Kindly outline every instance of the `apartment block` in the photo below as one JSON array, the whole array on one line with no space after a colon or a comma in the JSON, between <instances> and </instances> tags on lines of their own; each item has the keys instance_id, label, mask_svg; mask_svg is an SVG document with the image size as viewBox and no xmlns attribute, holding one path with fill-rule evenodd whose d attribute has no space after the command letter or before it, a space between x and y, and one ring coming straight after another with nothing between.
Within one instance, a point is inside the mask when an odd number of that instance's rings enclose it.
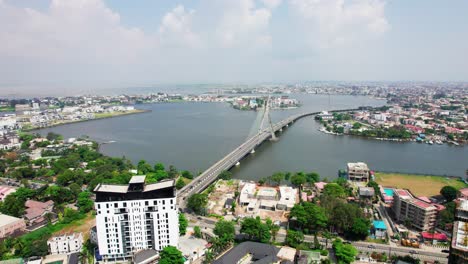
<instances>
[{"instance_id":1,"label":"apartment block","mask_svg":"<svg viewBox=\"0 0 468 264\"><path fill-rule=\"evenodd\" d=\"M411 225L410 227L423 231L427 231L432 230L436 222L438 211L438 207L422 199L417 198L412 195L408 190L400 189L396 189L394 192L394 201L392 207L392 209L395 214L396 220L400 222L404 222L408 220Z\"/></svg>"},{"instance_id":2,"label":"apartment block","mask_svg":"<svg viewBox=\"0 0 468 264\"><path fill-rule=\"evenodd\" d=\"M176 203L176 193L173 180L169 180L151 184L145 184L145 176L133 176L128 185L99 184L95 189L96 197L96 225L99 250L104 261L129 261L135 252L147 249L161 250L167 246L178 246L179 233L178 224L178 213Z\"/></svg>"}]
</instances>

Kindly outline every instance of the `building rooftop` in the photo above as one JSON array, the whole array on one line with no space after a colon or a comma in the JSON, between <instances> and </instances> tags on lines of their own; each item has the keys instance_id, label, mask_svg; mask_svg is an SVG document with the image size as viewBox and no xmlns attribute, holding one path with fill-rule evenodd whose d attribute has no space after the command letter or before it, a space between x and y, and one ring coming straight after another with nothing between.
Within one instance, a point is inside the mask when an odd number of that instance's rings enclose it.
<instances>
[{"instance_id":1,"label":"building rooftop","mask_svg":"<svg viewBox=\"0 0 468 264\"><path fill-rule=\"evenodd\" d=\"M155 260L159 255L157 251L153 249L145 249L147 250L142 250L134 254L133 262L136 264L143 263L150 263L147 261Z\"/></svg>"},{"instance_id":2,"label":"building rooftop","mask_svg":"<svg viewBox=\"0 0 468 264\"><path fill-rule=\"evenodd\" d=\"M15 222L17 221L21 221L22 219L7 215L3 214L0 214L0 226L4 226Z\"/></svg>"},{"instance_id":3,"label":"building rooftop","mask_svg":"<svg viewBox=\"0 0 468 264\"><path fill-rule=\"evenodd\" d=\"M128 190L129 185L106 184L105 184L99 184L94 190L94 192L120 193L126 193L130 190ZM143 192L147 192L170 187L174 186L174 180L170 179L172 180L167 180L155 183L145 185L143 190L141 191ZM144 177L146 176L134 176L130 182L130 183L134 184L135 183L140 183L141 178L139 177ZM138 178L134 180L134 177L138 177ZM133 183L132 180L133 180L135 181ZM144 183L144 178L143 181Z\"/></svg>"},{"instance_id":4,"label":"building rooftop","mask_svg":"<svg viewBox=\"0 0 468 264\"><path fill-rule=\"evenodd\" d=\"M230 250L225 254L213 262L213 264L227 264L238 263L243 258L248 255L252 256L251 257L251 263L260 264L265 264L274 263L278 261L277 255L280 249L275 246L256 242L252 242L248 241L240 244Z\"/></svg>"},{"instance_id":5,"label":"building rooftop","mask_svg":"<svg viewBox=\"0 0 468 264\"><path fill-rule=\"evenodd\" d=\"M385 221L378 220L374 220L373 223L374 228L377 229L381 229L386 230L387 228L384 222Z\"/></svg>"},{"instance_id":6,"label":"building rooftop","mask_svg":"<svg viewBox=\"0 0 468 264\"><path fill-rule=\"evenodd\" d=\"M347 163L348 169L355 170L369 170L368 165L366 163L362 162L358 162L354 163Z\"/></svg>"},{"instance_id":7,"label":"building rooftop","mask_svg":"<svg viewBox=\"0 0 468 264\"><path fill-rule=\"evenodd\" d=\"M145 181L146 175L135 175L137 176L132 176L132 177L129 182L129 184L141 183L145 183Z\"/></svg>"}]
</instances>

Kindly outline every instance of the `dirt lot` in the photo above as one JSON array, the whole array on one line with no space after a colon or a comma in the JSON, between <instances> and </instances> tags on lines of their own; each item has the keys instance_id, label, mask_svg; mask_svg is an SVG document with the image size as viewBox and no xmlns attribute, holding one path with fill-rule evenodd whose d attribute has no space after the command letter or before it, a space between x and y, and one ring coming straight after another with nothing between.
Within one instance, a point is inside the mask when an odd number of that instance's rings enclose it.
<instances>
[{"instance_id":1,"label":"dirt lot","mask_svg":"<svg viewBox=\"0 0 468 264\"><path fill-rule=\"evenodd\" d=\"M447 185L454 186L457 190L468 186L457 179L441 177L440 176L418 175L404 174L388 173L384 173L376 172L375 176L376 182L381 185L384 186L409 189L412 193L418 196L429 196L438 195L441 188Z\"/></svg>"},{"instance_id":2,"label":"dirt lot","mask_svg":"<svg viewBox=\"0 0 468 264\"><path fill-rule=\"evenodd\" d=\"M83 219L73 223L69 225L61 230L53 234L56 235L61 235L65 234L78 232L82 232L85 240L89 237L89 232L92 227L96 224L95 220L95 216L90 213L89 213L86 218Z\"/></svg>"},{"instance_id":3,"label":"dirt lot","mask_svg":"<svg viewBox=\"0 0 468 264\"><path fill-rule=\"evenodd\" d=\"M231 180L227 181L219 180L216 184L214 191L209 195L208 202L208 213L211 214L224 215L223 211L225 202L227 198L234 198L235 192L237 190L239 182L238 180Z\"/></svg>"}]
</instances>

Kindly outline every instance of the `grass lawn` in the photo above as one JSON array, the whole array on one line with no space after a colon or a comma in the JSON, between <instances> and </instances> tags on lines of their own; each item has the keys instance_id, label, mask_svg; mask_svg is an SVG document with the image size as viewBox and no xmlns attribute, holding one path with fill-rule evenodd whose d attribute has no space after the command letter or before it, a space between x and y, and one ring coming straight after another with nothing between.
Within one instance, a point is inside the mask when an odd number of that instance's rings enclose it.
<instances>
[{"instance_id":1,"label":"grass lawn","mask_svg":"<svg viewBox=\"0 0 468 264\"><path fill-rule=\"evenodd\" d=\"M392 187L409 189L412 193L418 196L429 196L438 195L441 188L447 185L454 186L457 190L468 186L465 183L457 179L452 178L448 178L441 176L419 175L407 174L387 173L375 172L375 179L377 183L383 186L387 186Z\"/></svg>"}]
</instances>

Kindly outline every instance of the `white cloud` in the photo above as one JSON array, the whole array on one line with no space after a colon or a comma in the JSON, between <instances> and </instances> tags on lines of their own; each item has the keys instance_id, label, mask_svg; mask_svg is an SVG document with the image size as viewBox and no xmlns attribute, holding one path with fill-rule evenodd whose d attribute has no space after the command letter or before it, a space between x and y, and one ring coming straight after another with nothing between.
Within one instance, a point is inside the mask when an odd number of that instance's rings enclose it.
<instances>
[{"instance_id":1,"label":"white cloud","mask_svg":"<svg viewBox=\"0 0 468 264\"><path fill-rule=\"evenodd\" d=\"M53 0L46 12L40 12L32 9L15 7L0 3L0 24L3 25L0 30L0 54L5 56L16 57L16 56L37 58L48 61L63 62L77 62L94 59L96 63L103 62L125 63L136 59L141 51L156 43L155 39L145 35L143 31L137 28L127 28L120 25L120 16L105 6L102 1L92 0L85 0L69 1Z\"/></svg>"},{"instance_id":2,"label":"white cloud","mask_svg":"<svg viewBox=\"0 0 468 264\"><path fill-rule=\"evenodd\" d=\"M193 10L186 11L183 5L179 5L169 12L163 17L161 25L159 29L160 36L162 41L166 44L175 45L183 45L187 44L191 46L199 45L200 40L198 35L192 31L192 21L195 11Z\"/></svg>"},{"instance_id":3,"label":"white cloud","mask_svg":"<svg viewBox=\"0 0 468 264\"><path fill-rule=\"evenodd\" d=\"M290 5L295 14L302 20L303 27L309 37L309 41L313 44L322 48L326 48L351 42L372 35L378 35L383 33L388 30L390 26L385 16L385 0L291 0Z\"/></svg>"},{"instance_id":4,"label":"white cloud","mask_svg":"<svg viewBox=\"0 0 468 264\"><path fill-rule=\"evenodd\" d=\"M270 20L272 15L270 9L257 7L254 0L239 0L235 1L223 1L222 18L217 29L217 34L223 45L229 47L245 44L262 46L271 44L271 37L268 31Z\"/></svg>"},{"instance_id":5,"label":"white cloud","mask_svg":"<svg viewBox=\"0 0 468 264\"><path fill-rule=\"evenodd\" d=\"M273 9L279 6L282 2L282 0L261 0L266 7L270 9Z\"/></svg>"}]
</instances>

